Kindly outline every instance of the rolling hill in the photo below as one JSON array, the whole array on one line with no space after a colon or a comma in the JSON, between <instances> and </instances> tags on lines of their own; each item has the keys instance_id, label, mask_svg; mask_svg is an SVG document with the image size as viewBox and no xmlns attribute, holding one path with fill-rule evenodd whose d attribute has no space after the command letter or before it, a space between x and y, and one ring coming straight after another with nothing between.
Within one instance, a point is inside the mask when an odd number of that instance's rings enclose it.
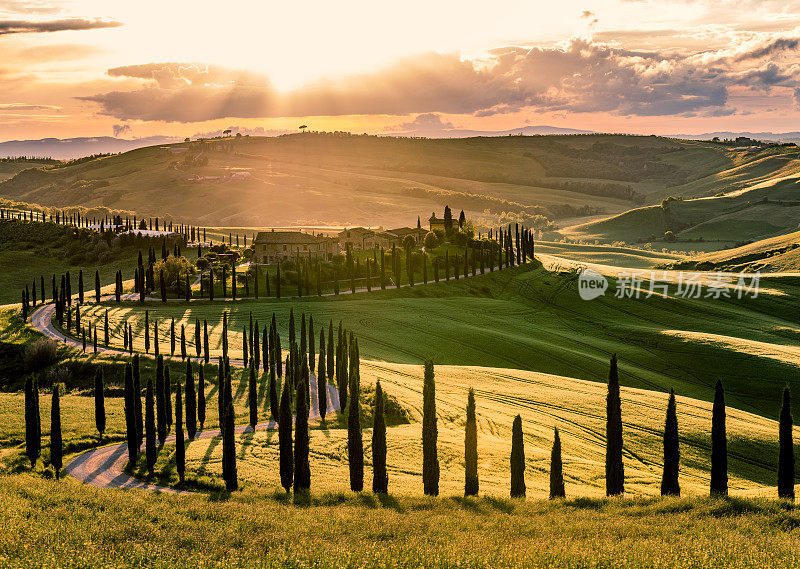
<instances>
[{"instance_id":1,"label":"rolling hill","mask_svg":"<svg viewBox=\"0 0 800 569\"><path fill-rule=\"evenodd\" d=\"M54 206L104 206L134 211L143 216L164 216L205 225L273 226L280 225L410 225L449 204L455 211L463 209L478 226L494 226L501 221L530 221L540 214L556 220L590 215L623 213L638 204L657 203L669 189L735 167L738 154L718 144L651 137L606 135L516 136L457 139L421 139L310 133L277 137L239 137L141 148L123 154L49 168L23 171L0 185L0 197Z\"/></svg>"}]
</instances>

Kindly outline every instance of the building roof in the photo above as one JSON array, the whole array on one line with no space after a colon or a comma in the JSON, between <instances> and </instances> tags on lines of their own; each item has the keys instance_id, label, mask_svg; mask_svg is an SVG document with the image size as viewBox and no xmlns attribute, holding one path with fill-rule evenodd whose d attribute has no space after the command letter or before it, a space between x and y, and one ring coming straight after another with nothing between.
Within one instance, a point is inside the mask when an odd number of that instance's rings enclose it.
<instances>
[{"instance_id":1,"label":"building roof","mask_svg":"<svg viewBox=\"0 0 800 569\"><path fill-rule=\"evenodd\" d=\"M429 232L425 229L421 228L403 227L389 230L388 231L398 236L403 236L419 232L421 233L425 233Z\"/></svg>"},{"instance_id":2,"label":"building roof","mask_svg":"<svg viewBox=\"0 0 800 569\"><path fill-rule=\"evenodd\" d=\"M309 234L297 231L270 231L266 232L259 232L256 237L254 244L311 244L318 243L322 240L319 237Z\"/></svg>"}]
</instances>

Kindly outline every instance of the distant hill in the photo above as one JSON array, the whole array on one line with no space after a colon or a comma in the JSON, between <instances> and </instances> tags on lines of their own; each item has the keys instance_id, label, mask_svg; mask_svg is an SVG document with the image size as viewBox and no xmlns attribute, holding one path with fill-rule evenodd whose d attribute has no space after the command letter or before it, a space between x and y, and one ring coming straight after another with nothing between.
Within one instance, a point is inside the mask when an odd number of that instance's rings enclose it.
<instances>
[{"instance_id":1,"label":"distant hill","mask_svg":"<svg viewBox=\"0 0 800 569\"><path fill-rule=\"evenodd\" d=\"M682 242L718 242L718 248L732 244L763 239L796 230L800 221L800 154L795 147L774 148L727 151L729 167L718 167L685 183L664 188L662 196L669 201L646 207L636 208L619 215L568 228L570 236L609 241L621 240L635 242L655 237L662 241L664 233L670 229Z\"/></svg>"},{"instance_id":2,"label":"distant hill","mask_svg":"<svg viewBox=\"0 0 800 569\"><path fill-rule=\"evenodd\" d=\"M742 271L753 272L757 271L766 272L793 272L800 271L800 230L790 233L757 241L738 247L707 253L668 266L677 269L714 270L737 272Z\"/></svg>"},{"instance_id":3,"label":"distant hill","mask_svg":"<svg viewBox=\"0 0 800 569\"><path fill-rule=\"evenodd\" d=\"M508 130L496 131L488 131L470 130L451 128L418 128L400 132L385 133L386 136L418 136L430 138L459 138L482 137L517 136L553 135L586 134L593 134L595 131L573 129L543 125L536 126L526 126Z\"/></svg>"},{"instance_id":4,"label":"distant hill","mask_svg":"<svg viewBox=\"0 0 800 569\"><path fill-rule=\"evenodd\" d=\"M138 148L160 144L177 142L176 137L158 136L130 140L103 136L105 137L84 137L63 139L53 138L48 138L36 140L19 140L0 142L0 157L13 157L22 156L52 158L60 160L68 160L98 154L126 152Z\"/></svg>"},{"instance_id":5,"label":"distant hill","mask_svg":"<svg viewBox=\"0 0 800 569\"><path fill-rule=\"evenodd\" d=\"M622 213L639 205L656 204L674 188L713 179L715 175L752 161L748 157L717 144L652 137L595 134L485 137L438 139L385 137L336 133L305 133L273 137L240 137L151 146L112 156L49 167L23 170L0 184L0 197L52 206L104 206L213 226L340 226L367 225L394 227L425 223L431 212L441 212L445 205L464 213L481 230L510 222L539 223ZM705 192L719 191L727 184L711 182ZM764 165L765 176L775 167Z\"/></svg>"},{"instance_id":6,"label":"distant hill","mask_svg":"<svg viewBox=\"0 0 800 569\"><path fill-rule=\"evenodd\" d=\"M771 132L752 132L744 131L740 132L724 131L719 131L700 134L680 134L670 135L676 138L696 140L711 140L716 137L722 140L728 139L733 140L740 137L744 137L765 142L787 142L800 143L800 132L795 131L793 132L775 133Z\"/></svg>"}]
</instances>

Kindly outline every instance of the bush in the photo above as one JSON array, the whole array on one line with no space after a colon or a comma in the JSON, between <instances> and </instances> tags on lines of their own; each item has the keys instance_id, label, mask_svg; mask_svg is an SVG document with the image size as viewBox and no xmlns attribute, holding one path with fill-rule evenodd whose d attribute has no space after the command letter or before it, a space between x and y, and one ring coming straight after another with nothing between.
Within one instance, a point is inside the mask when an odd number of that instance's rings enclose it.
<instances>
[{"instance_id":1,"label":"bush","mask_svg":"<svg viewBox=\"0 0 800 569\"><path fill-rule=\"evenodd\" d=\"M42 338L25 348L23 357L24 365L26 371L35 371L48 366L54 363L58 360L57 351L58 346L56 342L48 338Z\"/></svg>"}]
</instances>

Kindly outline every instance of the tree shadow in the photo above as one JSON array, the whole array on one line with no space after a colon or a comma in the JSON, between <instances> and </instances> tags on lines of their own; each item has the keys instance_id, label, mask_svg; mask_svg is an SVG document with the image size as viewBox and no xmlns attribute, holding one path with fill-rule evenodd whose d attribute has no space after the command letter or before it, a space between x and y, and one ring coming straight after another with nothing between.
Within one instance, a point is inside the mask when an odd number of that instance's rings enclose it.
<instances>
[{"instance_id":1,"label":"tree shadow","mask_svg":"<svg viewBox=\"0 0 800 569\"><path fill-rule=\"evenodd\" d=\"M496 498L491 496L487 496L483 498L484 502L488 504L497 510L506 513L512 513L516 507L510 500L501 498Z\"/></svg>"}]
</instances>

